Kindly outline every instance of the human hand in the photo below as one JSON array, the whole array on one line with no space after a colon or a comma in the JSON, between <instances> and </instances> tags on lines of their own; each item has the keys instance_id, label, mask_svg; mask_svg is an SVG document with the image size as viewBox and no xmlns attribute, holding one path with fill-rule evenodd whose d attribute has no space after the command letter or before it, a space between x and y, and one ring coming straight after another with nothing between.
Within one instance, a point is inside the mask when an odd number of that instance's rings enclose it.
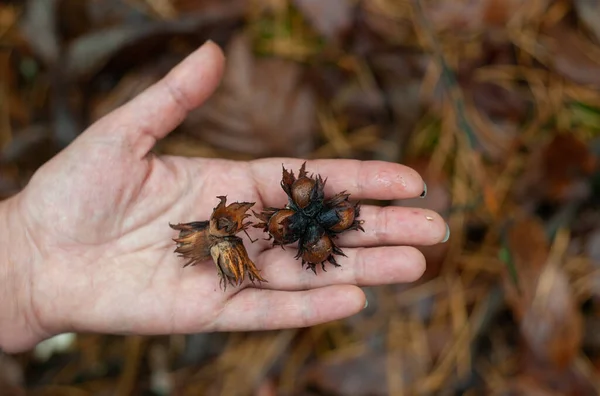
<instances>
[{"instance_id":1,"label":"human hand","mask_svg":"<svg viewBox=\"0 0 600 396\"><path fill-rule=\"evenodd\" d=\"M288 200L279 185L282 164L289 169L298 169L303 160L286 158L264 159L247 162L166 156L158 157L149 152L157 141L174 129L192 108L199 106L215 90L221 78L224 60L218 46L208 42L140 96L93 124L66 149L40 168L23 191L0 205L0 216L8 244L6 257L0 256L0 307L0 346L11 353L26 350L47 337L66 331L120 334L165 334L213 331L258 330L309 326L353 315L365 307L365 296L359 287L418 280L425 268L424 256L415 248L402 245L432 245L447 239L447 226L439 214L418 208L361 206L364 232L348 231L337 240L347 257L335 257L341 266L315 275L303 268L291 249L274 248L259 229L250 228L248 232L259 241L252 243L241 233L250 256L267 282L258 287L247 282L241 287L220 290L217 272L212 262L187 268L173 252L176 233L168 224L208 219L220 195L226 195L229 203L236 201L257 202L252 209L259 212L263 207L284 205ZM326 194L347 190L352 199L400 199L420 196L425 183L414 170L393 163L346 160L308 160L307 170L327 177Z\"/></svg>"}]
</instances>

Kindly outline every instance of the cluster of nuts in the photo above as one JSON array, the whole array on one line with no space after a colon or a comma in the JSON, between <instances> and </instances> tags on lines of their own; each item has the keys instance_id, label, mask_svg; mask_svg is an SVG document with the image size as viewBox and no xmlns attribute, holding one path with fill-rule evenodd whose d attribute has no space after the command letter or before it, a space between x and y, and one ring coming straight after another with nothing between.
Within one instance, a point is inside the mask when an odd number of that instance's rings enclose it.
<instances>
[{"instance_id":1,"label":"cluster of nuts","mask_svg":"<svg viewBox=\"0 0 600 396\"><path fill-rule=\"evenodd\" d=\"M357 220L360 209L359 205L349 202L349 194L342 192L325 200L324 191L325 182L319 174L315 177L309 177L305 169L305 162L299 172L298 178L284 168L281 186L288 197L288 204L282 208L266 208L260 213L253 212L262 222L253 226L262 229L269 234L269 238L274 240L273 245L285 245L298 242L298 252L296 256L316 274L316 265L320 264L325 271L324 263L328 261L335 266L339 266L336 261L334 255L344 255L341 249L335 245L334 238L339 234L348 230L363 230L361 221Z\"/></svg>"},{"instance_id":2,"label":"cluster of nuts","mask_svg":"<svg viewBox=\"0 0 600 396\"><path fill-rule=\"evenodd\" d=\"M329 198L325 198L324 189L326 183L319 174L315 177L307 175L304 162L296 179L294 173L283 168L281 186L288 198L288 204L281 208L265 208L259 213L253 211L256 218L260 220L254 227L263 229L273 241L273 245L286 245L298 242L297 258L316 274L316 267L319 263L325 272L325 261L339 267L334 255L345 256L343 252L335 243L335 237L348 230L363 230L362 225L363 221L359 220L360 204L349 202L349 194L344 191ZM255 204L246 202L225 206L226 197L217 197L222 201L214 210L209 221L196 222L174 225L170 227L180 231L179 237L173 240L178 244L175 252L189 261L183 266L192 265L213 258L224 289L228 283L232 285L241 285L247 272L253 284L256 280L266 282L248 256L241 238L234 235L245 230L252 223L243 221L249 216L246 212Z\"/></svg>"}]
</instances>

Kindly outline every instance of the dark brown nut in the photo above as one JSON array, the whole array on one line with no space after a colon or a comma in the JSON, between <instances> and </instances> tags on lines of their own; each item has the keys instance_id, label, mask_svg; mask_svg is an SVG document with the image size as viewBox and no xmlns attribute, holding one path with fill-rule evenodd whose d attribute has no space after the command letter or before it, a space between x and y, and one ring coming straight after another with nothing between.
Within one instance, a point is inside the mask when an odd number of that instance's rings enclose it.
<instances>
[{"instance_id":1,"label":"dark brown nut","mask_svg":"<svg viewBox=\"0 0 600 396\"><path fill-rule=\"evenodd\" d=\"M311 202L311 197L313 194L313 190L316 185L316 181L305 176L296 180L293 184L291 188L292 197L293 201L299 208L303 209L307 207Z\"/></svg>"},{"instance_id":2,"label":"dark brown nut","mask_svg":"<svg viewBox=\"0 0 600 396\"><path fill-rule=\"evenodd\" d=\"M321 263L327 260L332 253L333 249L333 244L331 238L324 233L318 240L310 244L303 244L304 251L303 249L302 259L308 263L312 264L316 264Z\"/></svg>"}]
</instances>

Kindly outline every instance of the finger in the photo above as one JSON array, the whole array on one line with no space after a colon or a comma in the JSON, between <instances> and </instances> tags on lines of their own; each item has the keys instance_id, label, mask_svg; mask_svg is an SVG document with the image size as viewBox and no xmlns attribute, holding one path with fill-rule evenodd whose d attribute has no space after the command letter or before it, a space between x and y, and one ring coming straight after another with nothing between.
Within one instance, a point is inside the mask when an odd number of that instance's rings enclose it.
<instances>
[{"instance_id":1,"label":"finger","mask_svg":"<svg viewBox=\"0 0 600 396\"><path fill-rule=\"evenodd\" d=\"M189 111L201 105L216 89L221 79L224 66L224 55L217 45L210 41L187 57L163 78L132 100L112 113L96 125L94 130L105 135L111 131L120 134L117 138L122 138L140 158L146 155L158 139L163 138L180 124L185 118Z\"/></svg>"},{"instance_id":2,"label":"finger","mask_svg":"<svg viewBox=\"0 0 600 396\"><path fill-rule=\"evenodd\" d=\"M337 159L333 160L312 160L306 162L306 169L309 174L320 174L323 179L328 179L325 188L326 197L345 190L351 194L351 199L370 199L387 200L413 198L422 194L424 190L424 183L422 178L415 170L400 164L381 161L364 161L345 159ZM293 170L296 177L304 160L288 158L280 158L276 159L262 159L251 162L251 170L264 206L282 206L288 201L280 186L282 175L282 164L288 171Z\"/></svg>"},{"instance_id":3,"label":"finger","mask_svg":"<svg viewBox=\"0 0 600 396\"><path fill-rule=\"evenodd\" d=\"M362 290L354 286L344 286L340 285L305 291L280 291L250 288L244 289L231 299L211 327L219 331L244 331L267 330L306 327L344 318L360 312L365 306L366 298Z\"/></svg>"},{"instance_id":4,"label":"finger","mask_svg":"<svg viewBox=\"0 0 600 396\"><path fill-rule=\"evenodd\" d=\"M349 247L368 246L402 245L427 246L445 242L449 236L449 229L447 224L439 214L430 210L418 208L410 208L394 206L380 207L367 205L361 206L359 220L365 221L362 225L364 232L351 230L340 234L336 240L336 245Z\"/></svg>"},{"instance_id":5,"label":"finger","mask_svg":"<svg viewBox=\"0 0 600 396\"><path fill-rule=\"evenodd\" d=\"M347 257L335 255L336 260L340 267L334 267L331 263L325 262L325 271L317 264L317 274L302 267L301 260L294 258L296 250L288 248L284 249L271 249L263 253L260 258L259 263L261 274L268 282L262 283L260 287L268 289L295 290L303 290L337 284L350 284L360 286L370 286L386 284L395 284L415 281L421 277L425 270L425 258L420 251L412 247L379 247L375 248L346 248L342 250Z\"/></svg>"}]
</instances>

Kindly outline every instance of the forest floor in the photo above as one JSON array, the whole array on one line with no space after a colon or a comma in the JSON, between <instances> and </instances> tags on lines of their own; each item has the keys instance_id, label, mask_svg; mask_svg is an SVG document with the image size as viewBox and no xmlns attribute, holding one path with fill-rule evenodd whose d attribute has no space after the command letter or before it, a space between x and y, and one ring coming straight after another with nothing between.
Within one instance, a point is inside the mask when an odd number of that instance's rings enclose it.
<instances>
[{"instance_id":1,"label":"forest floor","mask_svg":"<svg viewBox=\"0 0 600 396\"><path fill-rule=\"evenodd\" d=\"M55 353L43 355L42 350L0 358L0 387L19 395L434 395L600 395L600 5L586 0L437 0L233 0L31 0L0 3L0 199L22 190L37 168L67 145L91 123L139 94L208 38L223 46L228 61L224 81L215 95L154 148L158 154L246 159L275 156L372 159L404 163L422 173L428 186L428 198L376 204L426 207L441 213L453 229L449 243L423 249L428 265L423 279L413 284L365 288L370 306L355 317L309 328L255 333L196 334L187 336L127 337L81 334L54 339Z\"/></svg>"}]
</instances>

